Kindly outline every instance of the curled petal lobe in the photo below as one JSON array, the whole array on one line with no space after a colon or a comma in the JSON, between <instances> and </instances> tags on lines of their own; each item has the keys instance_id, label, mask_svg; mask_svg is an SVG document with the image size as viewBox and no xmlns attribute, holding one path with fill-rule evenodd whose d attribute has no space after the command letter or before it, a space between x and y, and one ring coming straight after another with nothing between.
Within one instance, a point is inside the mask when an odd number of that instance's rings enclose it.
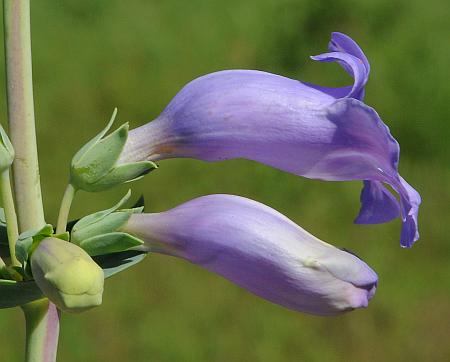
<instances>
[{"instance_id":1,"label":"curled petal lobe","mask_svg":"<svg viewBox=\"0 0 450 362\"><path fill-rule=\"evenodd\" d=\"M331 38L331 40L328 46L330 52L319 55L310 57L314 60L325 62L337 61L350 76L354 78L354 82L353 86L333 88L314 85L310 83L310 86L332 96L337 99L347 97L351 97L359 100L363 100L365 91L364 92L364 87L368 80L370 69L370 65L365 55L357 43L348 36L338 32L333 32Z\"/></svg>"},{"instance_id":2,"label":"curled petal lobe","mask_svg":"<svg viewBox=\"0 0 450 362\"><path fill-rule=\"evenodd\" d=\"M251 70L231 70L212 73L194 80L185 86L172 100L156 120L129 132L129 136L117 164L146 160L155 161L177 157L192 158L210 162L239 158L256 161L307 178L334 181L363 180L365 184L361 199L361 211L356 223L377 223L389 221L401 213L403 224L401 245L410 247L417 239L417 218L420 196L398 175L399 145L375 110L361 101L370 70L369 64L362 51L352 39L342 33L333 33L328 53L313 58L322 61L338 61L354 78L353 87L327 88L306 83L269 73ZM396 201L382 183L390 185L400 196L400 202Z\"/></svg>"},{"instance_id":3,"label":"curled petal lobe","mask_svg":"<svg viewBox=\"0 0 450 362\"><path fill-rule=\"evenodd\" d=\"M359 59L363 63L366 70L366 79L370 72L370 65L368 60L363 51L355 41L345 34L338 32L333 32L328 46L330 52L337 52L346 53L351 55ZM351 75L350 69L345 66L341 63L344 69Z\"/></svg>"},{"instance_id":4,"label":"curled petal lobe","mask_svg":"<svg viewBox=\"0 0 450 362\"><path fill-rule=\"evenodd\" d=\"M316 238L276 211L260 203L237 196L225 195L210 195L192 200L166 212L151 214L133 214L123 230L144 240L148 249L183 258L201 266L224 277L259 296L272 302L294 310L321 315L335 315L357 308L366 307L370 298L374 295L377 283L377 274L356 256L334 247Z\"/></svg>"},{"instance_id":5,"label":"curled petal lobe","mask_svg":"<svg viewBox=\"0 0 450 362\"><path fill-rule=\"evenodd\" d=\"M347 71L354 79L354 85L346 96L357 99L363 99L364 95L364 87L367 81L368 76L366 67L361 60L352 55L345 53L335 52L331 52L316 56L312 56L311 58L318 61L325 62L330 62L337 61L342 64Z\"/></svg>"},{"instance_id":6,"label":"curled petal lobe","mask_svg":"<svg viewBox=\"0 0 450 362\"><path fill-rule=\"evenodd\" d=\"M373 224L384 223L396 218L400 215L400 209L397 200L383 185L380 181L364 181L364 186L361 195L361 208L358 216L355 220L355 223L362 224Z\"/></svg>"}]
</instances>

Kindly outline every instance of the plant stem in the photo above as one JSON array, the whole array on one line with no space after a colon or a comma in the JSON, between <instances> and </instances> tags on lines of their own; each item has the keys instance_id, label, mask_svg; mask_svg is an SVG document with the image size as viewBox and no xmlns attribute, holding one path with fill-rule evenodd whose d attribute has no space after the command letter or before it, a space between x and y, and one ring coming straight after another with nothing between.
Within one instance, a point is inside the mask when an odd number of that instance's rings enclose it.
<instances>
[{"instance_id":1,"label":"plant stem","mask_svg":"<svg viewBox=\"0 0 450 362\"><path fill-rule=\"evenodd\" d=\"M32 69L30 19L30 0L3 0L7 93L8 117L10 134L10 138L14 148L16 157L13 166L13 172L14 186L20 231L35 230L45 225L40 183L35 126L32 81ZM56 360L56 355L59 332L59 318L56 307L45 298L22 307L26 322L26 362L52 362Z\"/></svg>"},{"instance_id":2,"label":"plant stem","mask_svg":"<svg viewBox=\"0 0 450 362\"><path fill-rule=\"evenodd\" d=\"M60 208L58 218L57 224L56 231L57 234L65 232L71 205L76 191L74 187L70 184L68 184L63 197Z\"/></svg>"},{"instance_id":3,"label":"plant stem","mask_svg":"<svg viewBox=\"0 0 450 362\"><path fill-rule=\"evenodd\" d=\"M9 171L9 169L0 174L0 185L1 193L7 226L7 231L8 239L11 261L12 265L20 265L15 255L15 245L19 235L18 230L17 219L11 185Z\"/></svg>"},{"instance_id":4,"label":"plant stem","mask_svg":"<svg viewBox=\"0 0 450 362\"><path fill-rule=\"evenodd\" d=\"M16 157L13 164L14 178L14 185L20 230L39 229L45 224L40 184L35 127L32 80L31 44L30 27L30 0L4 0L4 21L7 91L8 117L9 122L10 138L14 148Z\"/></svg>"},{"instance_id":5,"label":"plant stem","mask_svg":"<svg viewBox=\"0 0 450 362\"><path fill-rule=\"evenodd\" d=\"M41 299L22 306L26 322L26 338L27 342L26 349L26 361L31 362L51 362L56 360L56 356L59 330L59 317L58 312L54 304L50 303L47 299Z\"/></svg>"}]
</instances>

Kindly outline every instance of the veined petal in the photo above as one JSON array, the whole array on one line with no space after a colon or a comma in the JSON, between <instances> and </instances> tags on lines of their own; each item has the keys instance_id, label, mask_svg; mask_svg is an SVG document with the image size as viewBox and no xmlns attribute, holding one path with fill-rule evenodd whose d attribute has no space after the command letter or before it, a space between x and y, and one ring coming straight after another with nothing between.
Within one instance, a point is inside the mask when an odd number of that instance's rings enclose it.
<instances>
[{"instance_id":1,"label":"veined petal","mask_svg":"<svg viewBox=\"0 0 450 362\"><path fill-rule=\"evenodd\" d=\"M144 240L150 250L184 258L224 277L259 296L272 302L294 310L321 315L333 315L357 308L366 307L375 292L377 281L377 274L357 257L334 247L316 238L278 212L260 203L237 196L225 195L209 195L192 200L166 212L151 214L134 214L123 228L124 232L130 233Z\"/></svg>"}]
</instances>

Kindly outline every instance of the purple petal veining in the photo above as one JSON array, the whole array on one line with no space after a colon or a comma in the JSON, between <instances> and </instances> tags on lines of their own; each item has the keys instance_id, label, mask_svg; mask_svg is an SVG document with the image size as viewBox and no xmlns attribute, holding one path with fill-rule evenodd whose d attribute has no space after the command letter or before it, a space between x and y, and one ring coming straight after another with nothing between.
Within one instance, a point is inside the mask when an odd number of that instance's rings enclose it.
<instances>
[{"instance_id":1,"label":"purple petal veining","mask_svg":"<svg viewBox=\"0 0 450 362\"><path fill-rule=\"evenodd\" d=\"M358 308L367 307L369 301L374 295L377 284L377 275L370 267L357 257L345 251L336 248L318 239L275 210L258 202L241 197L229 195L209 195L192 200L165 212L149 214L133 214L126 225L121 229L144 240L146 247L150 250L184 258L224 277L255 294L272 302L294 310L320 315L334 315Z\"/></svg>"},{"instance_id":2,"label":"purple petal veining","mask_svg":"<svg viewBox=\"0 0 450 362\"><path fill-rule=\"evenodd\" d=\"M363 103L364 87L368 79L370 67L367 59L357 44L349 37L340 33L333 33L328 52L312 58L324 62L337 61L354 79L353 85L337 88L319 86L260 71L248 70L228 70L205 75L187 84L173 99L157 119L131 131L119 163L182 157L193 158L210 162L239 158L257 161L285 171L309 178L333 181L364 180L364 186L361 196L361 210L356 223L380 223L390 221L400 215L402 219L401 246L410 247L418 238L417 218L420 196L398 173L399 145L374 109ZM399 203L383 183L389 184L400 196Z\"/></svg>"}]
</instances>

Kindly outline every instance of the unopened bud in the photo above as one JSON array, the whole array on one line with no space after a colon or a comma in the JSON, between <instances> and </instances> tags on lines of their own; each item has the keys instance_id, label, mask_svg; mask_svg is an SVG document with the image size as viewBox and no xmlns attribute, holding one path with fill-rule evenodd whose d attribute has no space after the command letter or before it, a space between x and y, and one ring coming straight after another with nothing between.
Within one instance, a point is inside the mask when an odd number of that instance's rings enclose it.
<instances>
[{"instance_id":1,"label":"unopened bud","mask_svg":"<svg viewBox=\"0 0 450 362\"><path fill-rule=\"evenodd\" d=\"M34 278L37 284L47 297L60 309L67 312L81 312L101 304L102 298L104 279L104 275L102 270L83 249L71 243L53 237L49 237L41 241L39 245L33 253L31 257L31 267Z\"/></svg>"}]
</instances>

